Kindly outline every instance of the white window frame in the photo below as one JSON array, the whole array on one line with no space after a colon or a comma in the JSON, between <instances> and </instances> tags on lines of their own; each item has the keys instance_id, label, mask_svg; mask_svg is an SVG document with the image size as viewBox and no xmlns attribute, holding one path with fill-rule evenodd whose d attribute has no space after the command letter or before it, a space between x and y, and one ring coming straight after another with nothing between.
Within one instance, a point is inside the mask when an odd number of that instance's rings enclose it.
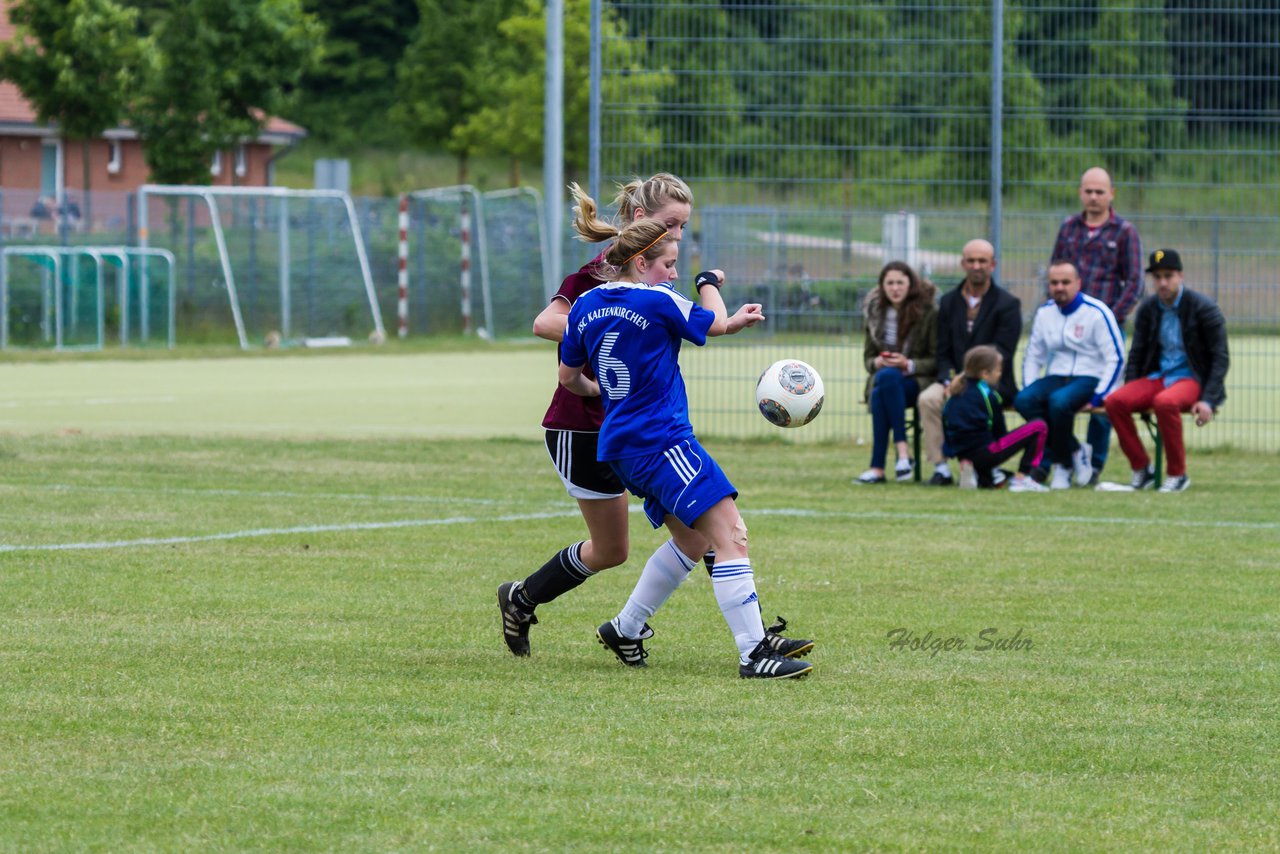
<instances>
[{"instance_id":1,"label":"white window frame","mask_svg":"<svg viewBox=\"0 0 1280 854\"><path fill-rule=\"evenodd\" d=\"M234 172L236 176L242 178L246 176L248 170L247 165L248 160L246 147L243 143L236 146L234 154Z\"/></svg>"},{"instance_id":2,"label":"white window frame","mask_svg":"<svg viewBox=\"0 0 1280 854\"><path fill-rule=\"evenodd\" d=\"M123 148L122 141L118 139L108 139L109 153L109 159L106 167L108 175L116 175L121 172L123 163Z\"/></svg>"},{"instance_id":3,"label":"white window frame","mask_svg":"<svg viewBox=\"0 0 1280 854\"><path fill-rule=\"evenodd\" d=\"M214 152L213 158L210 167L210 174L216 177L222 175L223 162L222 151L220 150Z\"/></svg>"}]
</instances>

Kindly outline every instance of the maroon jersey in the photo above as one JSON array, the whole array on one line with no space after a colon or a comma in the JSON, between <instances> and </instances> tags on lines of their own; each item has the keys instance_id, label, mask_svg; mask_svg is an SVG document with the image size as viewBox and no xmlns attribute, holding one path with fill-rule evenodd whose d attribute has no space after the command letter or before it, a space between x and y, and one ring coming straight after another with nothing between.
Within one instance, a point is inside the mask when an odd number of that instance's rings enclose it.
<instances>
[{"instance_id":1,"label":"maroon jersey","mask_svg":"<svg viewBox=\"0 0 1280 854\"><path fill-rule=\"evenodd\" d=\"M600 397L582 397L571 392L557 383L553 398L541 424L545 429L553 429L598 432L605 416ZM565 278L555 298L564 298L572 308L576 298L605 281L596 275L597 264L603 259L603 253L588 262L578 271ZM588 362L583 373L591 380L595 377ZM559 347L557 347L557 365L559 358Z\"/></svg>"}]
</instances>

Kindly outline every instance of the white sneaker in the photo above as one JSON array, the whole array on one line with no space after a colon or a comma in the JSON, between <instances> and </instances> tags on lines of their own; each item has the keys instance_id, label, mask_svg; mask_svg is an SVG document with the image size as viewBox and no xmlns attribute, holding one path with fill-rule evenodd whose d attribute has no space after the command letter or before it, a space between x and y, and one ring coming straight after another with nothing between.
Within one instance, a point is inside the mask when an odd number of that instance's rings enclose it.
<instances>
[{"instance_id":1,"label":"white sneaker","mask_svg":"<svg viewBox=\"0 0 1280 854\"><path fill-rule=\"evenodd\" d=\"M1052 465L1052 472L1050 488L1054 490L1067 490L1071 488L1071 471L1067 468L1058 464Z\"/></svg>"},{"instance_id":2,"label":"white sneaker","mask_svg":"<svg viewBox=\"0 0 1280 854\"><path fill-rule=\"evenodd\" d=\"M1072 456L1072 466L1074 473L1076 486L1087 487L1093 475L1093 469L1091 464L1092 446L1087 443L1082 443L1079 448Z\"/></svg>"},{"instance_id":3,"label":"white sneaker","mask_svg":"<svg viewBox=\"0 0 1280 854\"><path fill-rule=\"evenodd\" d=\"M897 460L895 467L895 479L899 482L907 482L912 479L914 472L914 465L912 460L908 458L901 458Z\"/></svg>"},{"instance_id":4,"label":"white sneaker","mask_svg":"<svg viewBox=\"0 0 1280 854\"><path fill-rule=\"evenodd\" d=\"M1009 492L1019 493L1024 492L1049 492L1048 488L1032 479L1029 475L1024 477L1012 479L1007 488Z\"/></svg>"},{"instance_id":5,"label":"white sneaker","mask_svg":"<svg viewBox=\"0 0 1280 854\"><path fill-rule=\"evenodd\" d=\"M967 460L961 460L959 463L960 474L959 479L959 487L962 489L976 489L977 485L976 472L971 462Z\"/></svg>"},{"instance_id":6,"label":"white sneaker","mask_svg":"<svg viewBox=\"0 0 1280 854\"><path fill-rule=\"evenodd\" d=\"M1180 476L1172 477L1167 476L1164 480L1158 491L1161 493L1174 493L1186 490L1190 484L1189 477L1185 474Z\"/></svg>"}]
</instances>

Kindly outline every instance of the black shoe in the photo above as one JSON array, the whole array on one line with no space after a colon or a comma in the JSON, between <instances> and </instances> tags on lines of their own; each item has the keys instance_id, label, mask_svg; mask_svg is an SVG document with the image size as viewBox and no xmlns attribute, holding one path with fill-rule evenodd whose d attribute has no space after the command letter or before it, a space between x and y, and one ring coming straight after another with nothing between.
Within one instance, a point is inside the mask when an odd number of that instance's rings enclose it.
<instances>
[{"instance_id":1,"label":"black shoe","mask_svg":"<svg viewBox=\"0 0 1280 854\"><path fill-rule=\"evenodd\" d=\"M648 654L643 645L643 641L653 637L654 632L646 623L643 627L640 637L633 639L622 636L611 621L603 624L597 630L598 641L613 651L621 663L630 667L647 667L645 660Z\"/></svg>"},{"instance_id":2,"label":"black shoe","mask_svg":"<svg viewBox=\"0 0 1280 854\"><path fill-rule=\"evenodd\" d=\"M762 643L773 652L786 658L795 658L811 651L814 646L813 640L785 638L780 634L786 629L787 621L779 615L774 623L766 629Z\"/></svg>"},{"instance_id":3,"label":"black shoe","mask_svg":"<svg viewBox=\"0 0 1280 854\"><path fill-rule=\"evenodd\" d=\"M510 651L517 656L530 656L530 646L528 638L529 626L538 622L533 612L521 609L511 598L512 594L522 586L523 582L506 582L498 587L498 602L503 622L503 637Z\"/></svg>"},{"instance_id":4,"label":"black shoe","mask_svg":"<svg viewBox=\"0 0 1280 854\"><path fill-rule=\"evenodd\" d=\"M1138 491L1149 488L1154 488L1156 479L1154 468L1150 464L1146 468L1139 470L1134 470L1132 474L1131 485L1134 490Z\"/></svg>"},{"instance_id":5,"label":"black shoe","mask_svg":"<svg viewBox=\"0 0 1280 854\"><path fill-rule=\"evenodd\" d=\"M740 665L739 674L741 678L779 679L786 678L804 678L812 669L812 665L805 661L784 657L774 652L767 646L766 641L762 640L749 656L749 663Z\"/></svg>"},{"instance_id":6,"label":"black shoe","mask_svg":"<svg viewBox=\"0 0 1280 854\"><path fill-rule=\"evenodd\" d=\"M949 475L945 475L936 471L926 484L930 486L952 486L955 482L953 477Z\"/></svg>"},{"instance_id":7,"label":"black shoe","mask_svg":"<svg viewBox=\"0 0 1280 854\"><path fill-rule=\"evenodd\" d=\"M1091 486L1097 486L1100 481L1100 477L1101 471L1097 468L1095 468L1089 480L1088 485Z\"/></svg>"}]
</instances>

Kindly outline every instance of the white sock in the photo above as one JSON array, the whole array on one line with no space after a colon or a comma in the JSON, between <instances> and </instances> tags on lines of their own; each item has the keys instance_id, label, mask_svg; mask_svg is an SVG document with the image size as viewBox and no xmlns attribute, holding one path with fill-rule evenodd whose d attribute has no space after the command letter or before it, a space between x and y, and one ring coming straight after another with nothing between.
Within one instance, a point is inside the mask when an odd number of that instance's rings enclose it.
<instances>
[{"instance_id":1,"label":"white sock","mask_svg":"<svg viewBox=\"0 0 1280 854\"><path fill-rule=\"evenodd\" d=\"M936 465L935 466L935 473L942 475L944 477L952 477L952 473L949 467L949 463L945 461Z\"/></svg>"},{"instance_id":2,"label":"white sock","mask_svg":"<svg viewBox=\"0 0 1280 854\"><path fill-rule=\"evenodd\" d=\"M670 539L660 546L648 560L632 593L616 620L617 630L629 639L639 637L646 622L688 576L695 562L680 551Z\"/></svg>"},{"instance_id":3,"label":"white sock","mask_svg":"<svg viewBox=\"0 0 1280 854\"><path fill-rule=\"evenodd\" d=\"M751 565L748 558L716 563L712 571L713 589L725 619L729 626L740 654L740 662L746 665L749 661L749 655L765 636Z\"/></svg>"}]
</instances>

